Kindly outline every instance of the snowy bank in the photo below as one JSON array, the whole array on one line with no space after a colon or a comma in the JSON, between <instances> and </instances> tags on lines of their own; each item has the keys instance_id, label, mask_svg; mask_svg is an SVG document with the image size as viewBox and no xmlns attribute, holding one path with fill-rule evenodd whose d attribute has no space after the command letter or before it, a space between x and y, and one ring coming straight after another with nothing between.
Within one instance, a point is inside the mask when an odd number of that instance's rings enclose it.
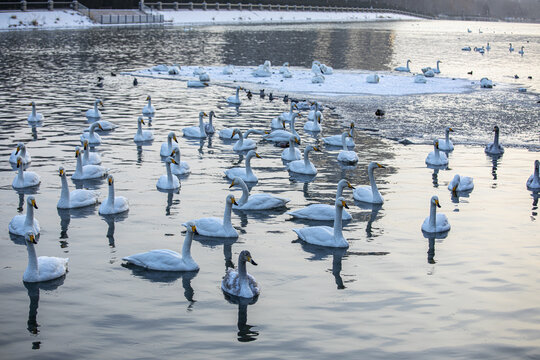
<instances>
[{"instance_id":1,"label":"snowy bank","mask_svg":"<svg viewBox=\"0 0 540 360\"><path fill-rule=\"evenodd\" d=\"M71 10L65 10L43 11L28 11L24 12L20 11L6 12L0 12L0 30L10 30L36 28L74 28L95 26L95 24L87 17L78 12Z\"/></svg>"},{"instance_id":2,"label":"snowy bank","mask_svg":"<svg viewBox=\"0 0 540 360\"><path fill-rule=\"evenodd\" d=\"M281 93L293 93L307 96L342 97L364 95L405 95L447 93L463 93L471 91L475 88L479 88L479 84L472 84L470 80L439 77L427 78L425 83L416 83L413 74L400 74L389 72L379 72L379 83L368 83L367 78L375 73L361 70L346 71L342 70L336 71L331 75L324 75L324 83L313 83L312 79L314 75L310 69L300 68L290 68L291 77L287 78L281 75L278 68L273 68L269 77L257 77L252 74L256 67L234 66L232 74L223 74L224 67L209 66L201 68L210 76L209 86L215 84L229 86L242 85L253 91L257 91L262 88ZM128 75L185 81L192 80L198 80L198 76L193 75L194 69L200 71L200 67L190 66L181 66L178 74L172 76L166 71L167 65L159 65L159 67L123 73Z\"/></svg>"}]
</instances>

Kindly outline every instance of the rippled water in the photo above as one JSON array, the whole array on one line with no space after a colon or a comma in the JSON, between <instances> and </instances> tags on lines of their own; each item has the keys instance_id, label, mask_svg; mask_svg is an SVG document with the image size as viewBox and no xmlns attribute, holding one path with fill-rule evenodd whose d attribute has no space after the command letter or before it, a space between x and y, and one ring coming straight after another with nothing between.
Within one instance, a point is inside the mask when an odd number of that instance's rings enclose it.
<instances>
[{"instance_id":1,"label":"rippled water","mask_svg":"<svg viewBox=\"0 0 540 360\"><path fill-rule=\"evenodd\" d=\"M503 70L503 46L530 39L527 50L538 55L538 29L527 25L481 23L483 34L466 34L467 26L476 30L478 24L443 21L435 33L431 21L378 24L228 28L216 27L186 31L181 28L142 28L0 33L0 100L4 105L0 117L0 150L1 242L1 350L5 358L155 358L181 354L185 357L326 358L330 356L380 358L534 358L540 356L539 294L538 195L524 189L538 152L538 107L535 94L523 94L502 86L489 93L400 97L368 97L334 102L337 109L325 111L324 135L338 134L350 115L361 126L380 130L360 132L355 137L360 162L355 169L340 168L335 160L338 150L327 149L312 156L320 174L309 184L290 178L280 159L281 149L263 141L257 145L262 158L252 162L260 180L253 192L269 192L290 198L289 210L317 202L331 203L337 181L345 176L355 185L367 184L366 168L373 159L388 166L376 173L385 202L383 206L365 208L353 202L350 192L345 192L353 219L343 230L351 245L347 251L323 249L299 243L291 229L306 224L290 221L284 210L251 214L233 212L232 222L242 235L234 242L198 238L191 249L202 270L195 273L163 274L122 267L121 257L156 248L179 249L183 237L181 222L203 216L221 216L229 185L222 172L244 161L228 144L215 136L201 143L179 137L183 158L193 169L178 193L159 193L154 185L164 170L158 150L167 133L196 123L199 110L217 112L216 127L266 128L270 118L288 107L282 101L255 98L235 110L223 101L232 91L226 88L186 89L185 83L141 78L136 88L130 78L109 73L152 66L158 63L255 65L268 58L277 64L286 60L300 67L317 58L338 68L390 69L409 56L415 64L435 62L437 52L456 61L448 64L449 76L467 76L459 56L482 59L497 82L516 72L532 71L531 91L539 89L533 60L512 55L520 70ZM87 122L83 114L97 97L104 100L103 118L119 125L115 131L103 135L104 143L97 149L116 180L117 193L130 199L130 212L118 217L99 217L96 208L67 212L56 211L61 184L56 171L61 164L71 174L75 167L74 149ZM7 224L26 198L10 188L14 174L6 158L19 140L25 142L33 159L30 169L41 175L36 214L43 228L37 254L70 257L69 274L58 282L25 286L21 280L28 259L22 241L7 234ZM230 304L219 289L221 277L242 250L248 248L260 266L248 268L263 288L256 304ZM457 149L450 155L450 170L431 170L423 162L430 145L403 146L387 138L407 138L427 144L449 120L455 121ZM438 195L453 228L444 239L426 239L420 230L432 194ZM139 148L132 141L138 114L150 93L158 113L152 121L156 142ZM446 187L455 172L474 177L475 188L468 198L452 199ZM485 156L482 145L492 137L489 128L496 122L502 127L503 144L510 144L500 160ZM42 126L31 130L25 121L33 99L46 119ZM476 45L490 40L491 54L461 54L462 43ZM381 104L388 112L383 120L375 120L370 114ZM108 191L104 182L92 185L105 197ZM103 89L96 86L98 74L105 77ZM305 134L304 143L318 142Z\"/></svg>"}]
</instances>

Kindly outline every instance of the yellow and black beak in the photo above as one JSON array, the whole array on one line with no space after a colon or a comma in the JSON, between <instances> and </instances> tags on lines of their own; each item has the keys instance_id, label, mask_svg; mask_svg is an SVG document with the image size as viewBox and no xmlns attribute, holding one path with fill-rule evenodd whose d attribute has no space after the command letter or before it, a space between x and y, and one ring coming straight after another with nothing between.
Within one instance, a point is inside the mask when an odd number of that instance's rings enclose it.
<instances>
[{"instance_id":1,"label":"yellow and black beak","mask_svg":"<svg viewBox=\"0 0 540 360\"><path fill-rule=\"evenodd\" d=\"M379 168L384 168L386 167L380 164L378 162L377 165Z\"/></svg>"},{"instance_id":2,"label":"yellow and black beak","mask_svg":"<svg viewBox=\"0 0 540 360\"><path fill-rule=\"evenodd\" d=\"M63 176L64 174L64 169L59 169L59 176Z\"/></svg>"},{"instance_id":3,"label":"yellow and black beak","mask_svg":"<svg viewBox=\"0 0 540 360\"><path fill-rule=\"evenodd\" d=\"M255 153L255 156L258 158L263 158L257 153Z\"/></svg>"},{"instance_id":4,"label":"yellow and black beak","mask_svg":"<svg viewBox=\"0 0 540 360\"><path fill-rule=\"evenodd\" d=\"M239 205L238 204L236 201L234 196L232 197L231 198L231 203L235 205Z\"/></svg>"},{"instance_id":5,"label":"yellow and black beak","mask_svg":"<svg viewBox=\"0 0 540 360\"><path fill-rule=\"evenodd\" d=\"M191 229L194 234L198 234L198 232L195 225L193 225L192 224Z\"/></svg>"},{"instance_id":6,"label":"yellow and black beak","mask_svg":"<svg viewBox=\"0 0 540 360\"><path fill-rule=\"evenodd\" d=\"M203 112L203 116L209 116L204 112Z\"/></svg>"},{"instance_id":7,"label":"yellow and black beak","mask_svg":"<svg viewBox=\"0 0 540 360\"><path fill-rule=\"evenodd\" d=\"M438 150L439 148L439 143L437 140L435 143L435 146Z\"/></svg>"},{"instance_id":8,"label":"yellow and black beak","mask_svg":"<svg viewBox=\"0 0 540 360\"><path fill-rule=\"evenodd\" d=\"M112 178L108 178L108 184L111 185L112 185L113 181L113 179Z\"/></svg>"},{"instance_id":9,"label":"yellow and black beak","mask_svg":"<svg viewBox=\"0 0 540 360\"><path fill-rule=\"evenodd\" d=\"M344 208L349 209L348 205L347 204L343 199L342 201L342 205Z\"/></svg>"},{"instance_id":10,"label":"yellow and black beak","mask_svg":"<svg viewBox=\"0 0 540 360\"><path fill-rule=\"evenodd\" d=\"M354 127L354 122L351 122L350 127L350 129L353 129Z\"/></svg>"},{"instance_id":11,"label":"yellow and black beak","mask_svg":"<svg viewBox=\"0 0 540 360\"><path fill-rule=\"evenodd\" d=\"M147 96L146 101L150 99L150 96Z\"/></svg>"},{"instance_id":12,"label":"yellow and black beak","mask_svg":"<svg viewBox=\"0 0 540 360\"><path fill-rule=\"evenodd\" d=\"M203 82L204 87L205 86L209 86L209 83L207 82Z\"/></svg>"},{"instance_id":13,"label":"yellow and black beak","mask_svg":"<svg viewBox=\"0 0 540 360\"><path fill-rule=\"evenodd\" d=\"M31 202L32 206L36 209L38 209L38 207L34 198Z\"/></svg>"},{"instance_id":14,"label":"yellow and black beak","mask_svg":"<svg viewBox=\"0 0 540 360\"><path fill-rule=\"evenodd\" d=\"M449 128L450 133L451 132L453 132L455 131L451 128Z\"/></svg>"},{"instance_id":15,"label":"yellow and black beak","mask_svg":"<svg viewBox=\"0 0 540 360\"><path fill-rule=\"evenodd\" d=\"M435 203L437 207L441 208L441 206L438 200L435 200Z\"/></svg>"},{"instance_id":16,"label":"yellow and black beak","mask_svg":"<svg viewBox=\"0 0 540 360\"><path fill-rule=\"evenodd\" d=\"M83 144L84 151L85 150L87 150L88 146L88 142L86 139Z\"/></svg>"},{"instance_id":17,"label":"yellow and black beak","mask_svg":"<svg viewBox=\"0 0 540 360\"><path fill-rule=\"evenodd\" d=\"M99 106L100 104L103 108L104 106L104 105L102 101L99 101Z\"/></svg>"},{"instance_id":18,"label":"yellow and black beak","mask_svg":"<svg viewBox=\"0 0 540 360\"><path fill-rule=\"evenodd\" d=\"M179 164L172 158L170 158L171 162L175 164Z\"/></svg>"},{"instance_id":19,"label":"yellow and black beak","mask_svg":"<svg viewBox=\"0 0 540 360\"><path fill-rule=\"evenodd\" d=\"M236 130L233 130L231 137L232 140L233 138L237 133Z\"/></svg>"},{"instance_id":20,"label":"yellow and black beak","mask_svg":"<svg viewBox=\"0 0 540 360\"><path fill-rule=\"evenodd\" d=\"M355 189L355 187L351 184L348 182L347 181L348 188Z\"/></svg>"},{"instance_id":21,"label":"yellow and black beak","mask_svg":"<svg viewBox=\"0 0 540 360\"><path fill-rule=\"evenodd\" d=\"M16 156L18 154L20 150L20 146L17 146L15 154Z\"/></svg>"},{"instance_id":22,"label":"yellow and black beak","mask_svg":"<svg viewBox=\"0 0 540 360\"><path fill-rule=\"evenodd\" d=\"M143 125L145 125L145 123L143 119L141 117L141 120L140 120Z\"/></svg>"},{"instance_id":23,"label":"yellow and black beak","mask_svg":"<svg viewBox=\"0 0 540 360\"><path fill-rule=\"evenodd\" d=\"M300 144L300 141L298 137L295 137L294 139L296 144Z\"/></svg>"},{"instance_id":24,"label":"yellow and black beak","mask_svg":"<svg viewBox=\"0 0 540 360\"><path fill-rule=\"evenodd\" d=\"M22 164L21 158L20 160L18 157L17 162L17 168L19 168Z\"/></svg>"},{"instance_id":25,"label":"yellow and black beak","mask_svg":"<svg viewBox=\"0 0 540 360\"><path fill-rule=\"evenodd\" d=\"M452 192L455 193L456 193L457 185L456 185L452 188Z\"/></svg>"},{"instance_id":26,"label":"yellow and black beak","mask_svg":"<svg viewBox=\"0 0 540 360\"><path fill-rule=\"evenodd\" d=\"M36 238L35 238L34 234L30 234L29 237L30 242L34 244L37 244Z\"/></svg>"},{"instance_id":27,"label":"yellow and black beak","mask_svg":"<svg viewBox=\"0 0 540 360\"><path fill-rule=\"evenodd\" d=\"M100 123L98 123L98 126L102 131L103 129Z\"/></svg>"},{"instance_id":28,"label":"yellow and black beak","mask_svg":"<svg viewBox=\"0 0 540 360\"><path fill-rule=\"evenodd\" d=\"M313 150L317 151L321 151L319 147L314 146L313 149Z\"/></svg>"},{"instance_id":29,"label":"yellow and black beak","mask_svg":"<svg viewBox=\"0 0 540 360\"><path fill-rule=\"evenodd\" d=\"M247 256L246 260L252 264L256 266L258 265L253 259L251 256Z\"/></svg>"},{"instance_id":30,"label":"yellow and black beak","mask_svg":"<svg viewBox=\"0 0 540 360\"><path fill-rule=\"evenodd\" d=\"M176 136L175 134L173 137L173 140L178 143Z\"/></svg>"},{"instance_id":31,"label":"yellow and black beak","mask_svg":"<svg viewBox=\"0 0 540 360\"><path fill-rule=\"evenodd\" d=\"M235 184L235 182L234 179L229 187L230 188L232 188Z\"/></svg>"},{"instance_id":32,"label":"yellow and black beak","mask_svg":"<svg viewBox=\"0 0 540 360\"><path fill-rule=\"evenodd\" d=\"M79 158L80 152L80 150L77 149L75 152L76 159L78 156Z\"/></svg>"},{"instance_id":33,"label":"yellow and black beak","mask_svg":"<svg viewBox=\"0 0 540 360\"><path fill-rule=\"evenodd\" d=\"M176 151L176 149L173 149L170 155L172 157L175 155Z\"/></svg>"}]
</instances>

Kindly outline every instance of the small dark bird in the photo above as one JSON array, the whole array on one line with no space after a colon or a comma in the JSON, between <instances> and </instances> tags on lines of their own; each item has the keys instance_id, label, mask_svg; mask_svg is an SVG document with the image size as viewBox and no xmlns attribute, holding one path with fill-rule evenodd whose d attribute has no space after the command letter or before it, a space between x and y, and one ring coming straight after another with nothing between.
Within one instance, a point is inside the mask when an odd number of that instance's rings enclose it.
<instances>
[{"instance_id":1,"label":"small dark bird","mask_svg":"<svg viewBox=\"0 0 540 360\"><path fill-rule=\"evenodd\" d=\"M473 71L470 71L466 74L473 75Z\"/></svg>"},{"instance_id":2,"label":"small dark bird","mask_svg":"<svg viewBox=\"0 0 540 360\"><path fill-rule=\"evenodd\" d=\"M283 102L286 103L288 103L289 99L288 95L285 95L283 98Z\"/></svg>"},{"instance_id":3,"label":"small dark bird","mask_svg":"<svg viewBox=\"0 0 540 360\"><path fill-rule=\"evenodd\" d=\"M515 79L519 79L519 77L516 73L514 76Z\"/></svg>"},{"instance_id":4,"label":"small dark bird","mask_svg":"<svg viewBox=\"0 0 540 360\"><path fill-rule=\"evenodd\" d=\"M139 85L138 84L138 80L135 78L134 77L133 84L135 86Z\"/></svg>"},{"instance_id":5,"label":"small dark bird","mask_svg":"<svg viewBox=\"0 0 540 360\"><path fill-rule=\"evenodd\" d=\"M247 96L249 100L251 100L253 95L252 94L250 90L247 90Z\"/></svg>"},{"instance_id":6,"label":"small dark bird","mask_svg":"<svg viewBox=\"0 0 540 360\"><path fill-rule=\"evenodd\" d=\"M96 85L98 87L103 88L103 84L104 86L103 82L99 81Z\"/></svg>"},{"instance_id":7,"label":"small dark bird","mask_svg":"<svg viewBox=\"0 0 540 360\"><path fill-rule=\"evenodd\" d=\"M261 89L260 92L260 98L264 98L265 96L264 89Z\"/></svg>"},{"instance_id":8,"label":"small dark bird","mask_svg":"<svg viewBox=\"0 0 540 360\"><path fill-rule=\"evenodd\" d=\"M379 117L381 117L385 115L385 114L384 110L378 109L375 111L375 115Z\"/></svg>"},{"instance_id":9,"label":"small dark bird","mask_svg":"<svg viewBox=\"0 0 540 360\"><path fill-rule=\"evenodd\" d=\"M532 80L532 76L527 76L529 77L527 78Z\"/></svg>"},{"instance_id":10,"label":"small dark bird","mask_svg":"<svg viewBox=\"0 0 540 360\"><path fill-rule=\"evenodd\" d=\"M100 82L104 80L104 78L100 76L98 76L98 81Z\"/></svg>"},{"instance_id":11,"label":"small dark bird","mask_svg":"<svg viewBox=\"0 0 540 360\"><path fill-rule=\"evenodd\" d=\"M113 77L117 75L115 74L117 73L111 72L111 76L113 76Z\"/></svg>"},{"instance_id":12,"label":"small dark bird","mask_svg":"<svg viewBox=\"0 0 540 360\"><path fill-rule=\"evenodd\" d=\"M273 98L273 93L270 93L268 97L269 101L273 101L274 97Z\"/></svg>"}]
</instances>

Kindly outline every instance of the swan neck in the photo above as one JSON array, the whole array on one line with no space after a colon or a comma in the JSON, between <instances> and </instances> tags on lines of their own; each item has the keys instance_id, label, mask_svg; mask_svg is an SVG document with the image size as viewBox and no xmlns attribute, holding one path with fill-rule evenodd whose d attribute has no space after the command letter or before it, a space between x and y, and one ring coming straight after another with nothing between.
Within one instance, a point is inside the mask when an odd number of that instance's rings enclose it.
<instances>
[{"instance_id":1,"label":"swan neck","mask_svg":"<svg viewBox=\"0 0 540 360\"><path fill-rule=\"evenodd\" d=\"M246 262L244 259L240 259L238 263L238 275L240 279L244 279L247 278L247 269Z\"/></svg>"},{"instance_id":2,"label":"swan neck","mask_svg":"<svg viewBox=\"0 0 540 360\"><path fill-rule=\"evenodd\" d=\"M142 126L141 121L138 121L137 130L137 135L142 135Z\"/></svg>"},{"instance_id":3,"label":"swan neck","mask_svg":"<svg viewBox=\"0 0 540 360\"><path fill-rule=\"evenodd\" d=\"M450 132L451 131L447 130L446 131L445 139L447 144L449 144L449 136Z\"/></svg>"},{"instance_id":4,"label":"swan neck","mask_svg":"<svg viewBox=\"0 0 540 360\"><path fill-rule=\"evenodd\" d=\"M89 128L89 138L92 138L94 135L95 128L97 127L98 123L99 122L96 122L92 124Z\"/></svg>"},{"instance_id":5,"label":"swan neck","mask_svg":"<svg viewBox=\"0 0 540 360\"><path fill-rule=\"evenodd\" d=\"M182 258L191 258L191 247L194 234L193 232L189 231L187 231L186 236L183 243L182 248Z\"/></svg>"},{"instance_id":6,"label":"swan neck","mask_svg":"<svg viewBox=\"0 0 540 360\"><path fill-rule=\"evenodd\" d=\"M37 117L36 112L36 108L35 104L32 104L32 115L35 119L36 115Z\"/></svg>"},{"instance_id":7,"label":"swan neck","mask_svg":"<svg viewBox=\"0 0 540 360\"><path fill-rule=\"evenodd\" d=\"M239 183L242 189L242 196L240 200L239 201L239 205L243 205L248 201L250 193L248 188L246 184L243 181Z\"/></svg>"},{"instance_id":8,"label":"swan neck","mask_svg":"<svg viewBox=\"0 0 540 360\"><path fill-rule=\"evenodd\" d=\"M340 197L342 196L343 190L345 186L345 182L339 182L337 188L336 196L336 200Z\"/></svg>"},{"instance_id":9,"label":"swan neck","mask_svg":"<svg viewBox=\"0 0 540 360\"><path fill-rule=\"evenodd\" d=\"M211 112L209 115L209 124L212 125L213 123L213 115Z\"/></svg>"},{"instance_id":10,"label":"swan neck","mask_svg":"<svg viewBox=\"0 0 540 360\"><path fill-rule=\"evenodd\" d=\"M537 182L540 182L540 172L539 167L535 166L534 171L533 179L536 179Z\"/></svg>"},{"instance_id":11,"label":"swan neck","mask_svg":"<svg viewBox=\"0 0 540 360\"><path fill-rule=\"evenodd\" d=\"M173 183L173 181L171 169L171 164L170 162L166 162L166 167L167 179L167 183L170 185L174 184Z\"/></svg>"},{"instance_id":12,"label":"swan neck","mask_svg":"<svg viewBox=\"0 0 540 360\"><path fill-rule=\"evenodd\" d=\"M77 160L75 173L82 175L83 171L83 169L81 156L80 153L78 157L77 155Z\"/></svg>"},{"instance_id":13,"label":"swan neck","mask_svg":"<svg viewBox=\"0 0 540 360\"><path fill-rule=\"evenodd\" d=\"M113 206L114 204L115 192L114 188L114 184L110 184L109 186L108 193L107 203L109 206Z\"/></svg>"},{"instance_id":14,"label":"swan neck","mask_svg":"<svg viewBox=\"0 0 540 360\"><path fill-rule=\"evenodd\" d=\"M232 226L231 221L231 215L232 205L230 201L228 200L227 199L226 203L223 220L223 226Z\"/></svg>"},{"instance_id":15,"label":"swan neck","mask_svg":"<svg viewBox=\"0 0 540 360\"><path fill-rule=\"evenodd\" d=\"M308 148L307 147L304 151L304 163L307 168L310 164L309 156L309 152L312 151Z\"/></svg>"},{"instance_id":16,"label":"swan neck","mask_svg":"<svg viewBox=\"0 0 540 360\"><path fill-rule=\"evenodd\" d=\"M239 90L241 89L237 88L236 89L236 98L239 98Z\"/></svg>"},{"instance_id":17,"label":"swan neck","mask_svg":"<svg viewBox=\"0 0 540 360\"><path fill-rule=\"evenodd\" d=\"M373 199L376 200L380 200L381 198L381 196L377 187L374 175L374 168L368 168L368 175L372 191Z\"/></svg>"},{"instance_id":18,"label":"swan neck","mask_svg":"<svg viewBox=\"0 0 540 360\"><path fill-rule=\"evenodd\" d=\"M34 245L33 243L26 241L27 246L28 258L28 265L24 277L27 278L29 277L33 279L37 279L39 274L38 269L38 260Z\"/></svg>"},{"instance_id":19,"label":"swan neck","mask_svg":"<svg viewBox=\"0 0 540 360\"><path fill-rule=\"evenodd\" d=\"M94 103L94 111L96 115L98 113L98 109L97 105L98 107L98 103L96 100Z\"/></svg>"},{"instance_id":20,"label":"swan neck","mask_svg":"<svg viewBox=\"0 0 540 360\"><path fill-rule=\"evenodd\" d=\"M246 175L250 177L254 175L253 174L251 166L251 160L253 156L253 155L246 157Z\"/></svg>"},{"instance_id":21,"label":"swan neck","mask_svg":"<svg viewBox=\"0 0 540 360\"><path fill-rule=\"evenodd\" d=\"M32 227L33 229L34 215L34 208L32 204L28 204L27 209L27 211L24 226L25 224L25 228L28 227Z\"/></svg>"},{"instance_id":22,"label":"swan neck","mask_svg":"<svg viewBox=\"0 0 540 360\"><path fill-rule=\"evenodd\" d=\"M64 202L64 203L69 205L70 199L70 195L67 180L66 176L61 176L61 186L62 184L61 193L60 202Z\"/></svg>"},{"instance_id":23,"label":"swan neck","mask_svg":"<svg viewBox=\"0 0 540 360\"><path fill-rule=\"evenodd\" d=\"M432 229L436 229L436 206L432 201L430 209L430 216L429 220L430 228Z\"/></svg>"},{"instance_id":24,"label":"swan neck","mask_svg":"<svg viewBox=\"0 0 540 360\"><path fill-rule=\"evenodd\" d=\"M203 115L199 115L199 124L200 132L201 136L206 136L205 128L203 119Z\"/></svg>"},{"instance_id":25,"label":"swan neck","mask_svg":"<svg viewBox=\"0 0 540 360\"><path fill-rule=\"evenodd\" d=\"M18 182L21 184L23 184L24 180L24 164L21 162L18 169L17 176Z\"/></svg>"},{"instance_id":26,"label":"swan neck","mask_svg":"<svg viewBox=\"0 0 540 360\"><path fill-rule=\"evenodd\" d=\"M342 232L342 219L343 207L341 206L336 206L335 216L334 221L334 237L335 239L339 239L343 237Z\"/></svg>"},{"instance_id":27,"label":"swan neck","mask_svg":"<svg viewBox=\"0 0 540 360\"><path fill-rule=\"evenodd\" d=\"M344 151L348 151L348 149L346 141L348 135L346 134L342 134L341 138L342 142L342 146Z\"/></svg>"},{"instance_id":28,"label":"swan neck","mask_svg":"<svg viewBox=\"0 0 540 360\"><path fill-rule=\"evenodd\" d=\"M497 131L499 130L495 131L494 140L494 145L498 145L499 143L499 131Z\"/></svg>"}]
</instances>

